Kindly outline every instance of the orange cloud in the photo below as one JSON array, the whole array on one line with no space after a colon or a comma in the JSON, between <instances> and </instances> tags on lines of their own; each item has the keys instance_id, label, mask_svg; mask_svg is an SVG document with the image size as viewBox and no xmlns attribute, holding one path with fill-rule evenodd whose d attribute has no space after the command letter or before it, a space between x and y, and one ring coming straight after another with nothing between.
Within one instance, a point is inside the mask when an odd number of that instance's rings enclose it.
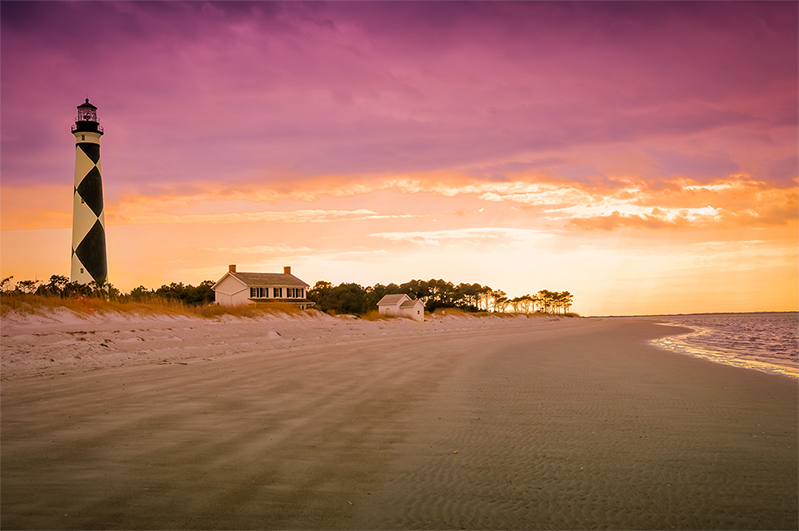
<instances>
[{"instance_id":1,"label":"orange cloud","mask_svg":"<svg viewBox=\"0 0 799 531\"><path fill-rule=\"evenodd\" d=\"M726 228L778 226L796 222L799 203L796 188L769 188L762 182L734 179L710 184L694 184L687 181L678 187L661 190L654 190L643 187L635 196L622 198L620 194L613 194L596 204L588 206L577 205L559 210L570 215L567 224L578 228L610 230L617 228L679 228L704 229L714 225Z\"/></svg>"},{"instance_id":2,"label":"orange cloud","mask_svg":"<svg viewBox=\"0 0 799 531\"><path fill-rule=\"evenodd\" d=\"M642 179L629 178L588 185L580 182L540 182L535 174L512 181L486 181L455 172L433 172L422 174L371 176L326 176L300 182L290 188L285 184L221 186L217 183L197 183L181 187L148 188L147 194L131 190L106 198L106 219L109 225L273 222L280 223L316 223L421 216L427 212L381 212L377 209L360 207L370 205L368 196L377 192L409 196L424 194L453 201L447 211L466 212L459 200L465 198L498 208L503 204L516 205L542 223L567 228L612 230L619 227L643 229L722 226L772 226L795 222L799 208L797 186L776 188L745 175L736 175L706 183L682 178L665 185ZM30 187L3 187L2 230L46 228L68 228L71 224L71 196L64 186L41 185ZM355 208L263 208L281 201L311 202L356 199ZM506 209L511 216L513 209Z\"/></svg>"}]
</instances>

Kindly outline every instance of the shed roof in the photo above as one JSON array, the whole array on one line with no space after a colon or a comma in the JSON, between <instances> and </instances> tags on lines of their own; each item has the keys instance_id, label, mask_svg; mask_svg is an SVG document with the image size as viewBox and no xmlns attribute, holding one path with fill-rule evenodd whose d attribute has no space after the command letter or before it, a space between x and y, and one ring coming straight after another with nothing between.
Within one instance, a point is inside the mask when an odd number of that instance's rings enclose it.
<instances>
[{"instance_id":1,"label":"shed roof","mask_svg":"<svg viewBox=\"0 0 799 531\"><path fill-rule=\"evenodd\" d=\"M407 294L389 294L391 295L386 295L378 302L378 306L383 305L396 305L407 299L410 300Z\"/></svg>"}]
</instances>

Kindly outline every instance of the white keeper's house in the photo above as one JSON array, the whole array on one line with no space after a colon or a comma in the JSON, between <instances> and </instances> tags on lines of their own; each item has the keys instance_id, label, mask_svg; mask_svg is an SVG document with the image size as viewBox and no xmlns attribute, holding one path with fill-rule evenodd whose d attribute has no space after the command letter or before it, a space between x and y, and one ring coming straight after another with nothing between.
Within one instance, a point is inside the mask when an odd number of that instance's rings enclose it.
<instances>
[{"instance_id":1,"label":"white keeper's house","mask_svg":"<svg viewBox=\"0 0 799 531\"><path fill-rule=\"evenodd\" d=\"M289 266L284 267L284 273L237 272L236 265L230 265L228 270L212 287L215 293L215 302L221 305L233 305L281 302L296 305L303 310L315 304L306 298L309 285L292 274Z\"/></svg>"},{"instance_id":2,"label":"white keeper's house","mask_svg":"<svg viewBox=\"0 0 799 531\"><path fill-rule=\"evenodd\" d=\"M414 300L405 294L393 294L385 295L378 303L379 314L383 315L402 316L411 318L421 322L424 321L424 303L420 300Z\"/></svg>"}]
</instances>

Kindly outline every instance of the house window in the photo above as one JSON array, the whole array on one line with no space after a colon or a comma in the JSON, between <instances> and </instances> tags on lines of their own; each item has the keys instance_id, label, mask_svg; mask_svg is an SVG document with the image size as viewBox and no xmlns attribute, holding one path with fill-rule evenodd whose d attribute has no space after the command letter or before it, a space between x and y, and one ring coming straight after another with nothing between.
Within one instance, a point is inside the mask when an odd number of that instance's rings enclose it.
<instances>
[{"instance_id":1,"label":"house window","mask_svg":"<svg viewBox=\"0 0 799 531\"><path fill-rule=\"evenodd\" d=\"M250 297L253 298L265 298L267 297L266 288L262 287L251 287L250 290Z\"/></svg>"},{"instance_id":2,"label":"house window","mask_svg":"<svg viewBox=\"0 0 799 531\"><path fill-rule=\"evenodd\" d=\"M273 288L274 296L276 298L282 298L283 296L283 288Z\"/></svg>"},{"instance_id":3,"label":"house window","mask_svg":"<svg viewBox=\"0 0 799 531\"><path fill-rule=\"evenodd\" d=\"M287 288L287 297L290 298L302 298L304 297L303 292L303 288Z\"/></svg>"}]
</instances>

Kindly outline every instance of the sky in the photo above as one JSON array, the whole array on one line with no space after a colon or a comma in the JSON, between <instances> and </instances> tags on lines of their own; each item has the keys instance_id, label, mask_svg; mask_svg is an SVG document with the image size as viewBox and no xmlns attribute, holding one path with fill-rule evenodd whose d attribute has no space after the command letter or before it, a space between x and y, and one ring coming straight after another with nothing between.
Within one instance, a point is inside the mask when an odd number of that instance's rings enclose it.
<instances>
[{"instance_id":1,"label":"sky","mask_svg":"<svg viewBox=\"0 0 799 531\"><path fill-rule=\"evenodd\" d=\"M587 315L799 310L799 9L797 2L90 2L3 2L0 8L0 276L22 280L69 274L76 107L88 97L105 129L101 150L110 282L122 290L219 279L233 263L242 271L279 272L287 265L303 281L355 282L364 286L433 278L486 285L515 297L545 289L573 293L573 311Z\"/></svg>"}]
</instances>

